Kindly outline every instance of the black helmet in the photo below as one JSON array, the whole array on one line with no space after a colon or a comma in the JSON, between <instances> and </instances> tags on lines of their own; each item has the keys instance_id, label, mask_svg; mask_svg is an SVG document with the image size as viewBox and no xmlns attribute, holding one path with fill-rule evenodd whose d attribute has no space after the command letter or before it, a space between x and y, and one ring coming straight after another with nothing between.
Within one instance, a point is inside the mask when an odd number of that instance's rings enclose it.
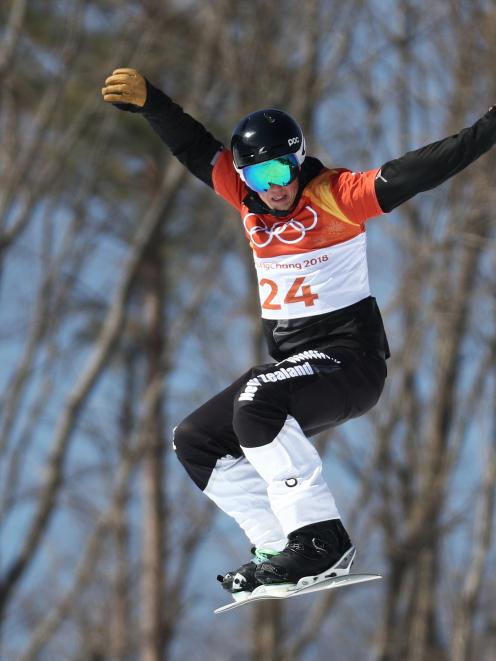
<instances>
[{"instance_id":1,"label":"black helmet","mask_svg":"<svg viewBox=\"0 0 496 661\"><path fill-rule=\"evenodd\" d=\"M238 172L244 167L269 160L292 153L296 155L299 165L303 163L305 156L305 140L301 129L295 120L286 113L280 110L270 108L256 111L243 118L234 129L231 141L231 148L235 167Z\"/></svg>"}]
</instances>

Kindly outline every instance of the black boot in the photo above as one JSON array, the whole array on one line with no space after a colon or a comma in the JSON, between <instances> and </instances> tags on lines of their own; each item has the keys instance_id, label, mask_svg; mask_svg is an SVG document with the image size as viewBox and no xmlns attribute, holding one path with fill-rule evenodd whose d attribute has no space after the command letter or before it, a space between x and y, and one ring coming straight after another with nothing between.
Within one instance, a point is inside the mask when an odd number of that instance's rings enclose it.
<instances>
[{"instance_id":1,"label":"black boot","mask_svg":"<svg viewBox=\"0 0 496 661\"><path fill-rule=\"evenodd\" d=\"M251 592L261 583L256 578L255 574L258 564L268 560L276 556L278 552L269 550L252 548L251 553L255 556L253 560L243 565L237 569L226 573L224 576L218 574L217 579L222 583L222 587L232 593L243 592Z\"/></svg>"},{"instance_id":2,"label":"black boot","mask_svg":"<svg viewBox=\"0 0 496 661\"><path fill-rule=\"evenodd\" d=\"M296 583L303 577L318 575L339 565L340 569L339 574L349 573L351 561L354 556L353 548L347 533L339 519L335 519L305 526L293 532L288 535L288 542L284 550L274 557L262 562L255 567L255 579L259 584ZM342 571L343 566L346 571Z\"/></svg>"}]
</instances>

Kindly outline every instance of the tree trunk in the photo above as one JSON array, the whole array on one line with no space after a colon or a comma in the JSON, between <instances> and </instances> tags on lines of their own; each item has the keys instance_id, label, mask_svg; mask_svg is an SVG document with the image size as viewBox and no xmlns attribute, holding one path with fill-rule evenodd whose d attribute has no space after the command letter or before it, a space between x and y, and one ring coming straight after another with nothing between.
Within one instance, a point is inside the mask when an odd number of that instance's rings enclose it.
<instances>
[{"instance_id":1,"label":"tree trunk","mask_svg":"<svg viewBox=\"0 0 496 661\"><path fill-rule=\"evenodd\" d=\"M146 437L143 465L143 565L141 598L142 602L142 640L141 657L142 661L164 661L163 653L164 637L162 628L164 603L163 596L165 587L164 556L164 514L165 510L164 493L162 487L163 470L162 407L162 397L158 396L146 404L144 432ZM146 388L152 386L160 378L161 362L164 348L163 331L163 270L160 252L160 243L155 235L148 248L143 268L144 294L145 349L146 359Z\"/></svg>"},{"instance_id":2,"label":"tree trunk","mask_svg":"<svg viewBox=\"0 0 496 661\"><path fill-rule=\"evenodd\" d=\"M129 489L123 489L117 500L112 525L113 541L115 549L115 573L113 586L114 594L111 616L110 651L113 661L126 661L129 650L129 637L132 630L131 623L130 594L130 579L131 571L129 554L130 526L128 519L128 511ZM132 435L135 392L135 358L132 346L125 354L125 373L123 399L120 418L120 440L121 452L125 453L129 448L129 441Z\"/></svg>"}]
</instances>

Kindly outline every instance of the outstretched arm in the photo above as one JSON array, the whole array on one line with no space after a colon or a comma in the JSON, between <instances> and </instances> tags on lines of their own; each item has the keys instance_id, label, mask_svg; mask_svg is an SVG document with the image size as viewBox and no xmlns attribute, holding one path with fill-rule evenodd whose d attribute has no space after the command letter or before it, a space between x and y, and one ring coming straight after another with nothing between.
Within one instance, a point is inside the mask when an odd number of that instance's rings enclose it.
<instances>
[{"instance_id":1,"label":"outstretched arm","mask_svg":"<svg viewBox=\"0 0 496 661\"><path fill-rule=\"evenodd\" d=\"M491 148L496 142L496 105L470 127L463 130L456 134L406 154L398 159L392 160L384 164L377 175L375 183L376 196L383 211L389 212L418 193L434 188L462 170Z\"/></svg>"},{"instance_id":2,"label":"outstretched arm","mask_svg":"<svg viewBox=\"0 0 496 661\"><path fill-rule=\"evenodd\" d=\"M164 93L152 85L136 69L122 68L116 70L106 79L102 94L105 101L114 104L119 109L142 114L176 157L197 177L212 187L212 169L217 155L223 148L222 144L209 133L203 125L186 113Z\"/></svg>"}]
</instances>

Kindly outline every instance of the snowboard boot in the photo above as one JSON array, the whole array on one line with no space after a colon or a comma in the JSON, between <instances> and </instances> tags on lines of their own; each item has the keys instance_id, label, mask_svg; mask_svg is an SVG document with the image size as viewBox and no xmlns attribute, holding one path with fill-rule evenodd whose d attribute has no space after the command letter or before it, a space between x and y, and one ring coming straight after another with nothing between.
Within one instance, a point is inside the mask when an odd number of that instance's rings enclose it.
<instances>
[{"instance_id":1,"label":"snowboard boot","mask_svg":"<svg viewBox=\"0 0 496 661\"><path fill-rule=\"evenodd\" d=\"M222 587L232 593L245 592L252 592L260 583L255 576L256 569L259 563L269 560L280 552L264 549L256 549L252 547L251 552L254 556L253 560L243 565L237 569L226 573L224 576L218 575L216 579L222 583Z\"/></svg>"},{"instance_id":2,"label":"snowboard boot","mask_svg":"<svg viewBox=\"0 0 496 661\"><path fill-rule=\"evenodd\" d=\"M254 579L257 584L297 583L303 577L319 575L324 572L336 575L348 574L355 554L355 550L351 543L347 533L339 519L335 519L305 526L294 531L288 535L288 542L284 550L275 556L255 565Z\"/></svg>"}]
</instances>

